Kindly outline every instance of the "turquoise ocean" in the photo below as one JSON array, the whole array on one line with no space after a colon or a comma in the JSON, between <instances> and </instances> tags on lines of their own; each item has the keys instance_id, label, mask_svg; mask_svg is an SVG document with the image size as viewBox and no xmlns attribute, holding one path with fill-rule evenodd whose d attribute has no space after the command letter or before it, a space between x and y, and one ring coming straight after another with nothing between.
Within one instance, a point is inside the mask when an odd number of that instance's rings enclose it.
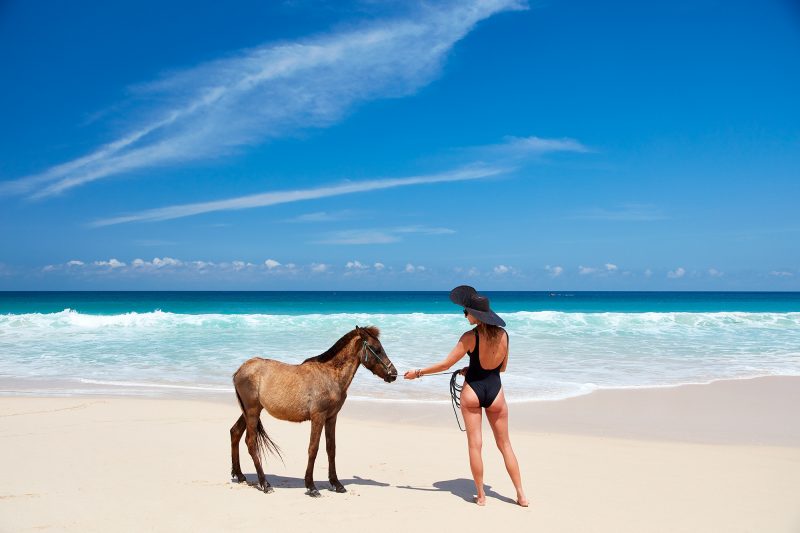
<instances>
[{"instance_id":1,"label":"turquoise ocean","mask_svg":"<svg viewBox=\"0 0 800 533\"><path fill-rule=\"evenodd\" d=\"M378 325L385 350L400 372L440 361L469 327L459 307L449 302L448 292L0 292L0 395L46 395L107 394L137 396L231 395L231 375L245 359L259 355L294 364L322 352L356 325ZM655 387L774 375L800 375L800 293L662 292L487 292L493 308L507 321L511 353L503 383L510 401L552 400L585 394L597 389ZM447 376L431 376L418 381L386 383L360 368L351 387L349 397L377 401L449 401Z\"/></svg>"}]
</instances>

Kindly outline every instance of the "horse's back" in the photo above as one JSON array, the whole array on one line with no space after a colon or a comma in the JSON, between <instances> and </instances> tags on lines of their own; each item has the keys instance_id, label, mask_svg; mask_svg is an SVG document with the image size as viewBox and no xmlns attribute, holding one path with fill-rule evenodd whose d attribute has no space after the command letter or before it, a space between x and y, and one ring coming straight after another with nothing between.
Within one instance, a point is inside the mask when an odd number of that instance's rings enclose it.
<instances>
[{"instance_id":1,"label":"horse's back","mask_svg":"<svg viewBox=\"0 0 800 533\"><path fill-rule=\"evenodd\" d=\"M258 402L273 416L280 419L292 421L299 421L308 420L309 415L308 402L306 396L309 390L308 373L302 365L293 365L270 359L255 357L243 363L234 375L234 385L238 394L242 397L247 396L251 402Z\"/></svg>"}]
</instances>

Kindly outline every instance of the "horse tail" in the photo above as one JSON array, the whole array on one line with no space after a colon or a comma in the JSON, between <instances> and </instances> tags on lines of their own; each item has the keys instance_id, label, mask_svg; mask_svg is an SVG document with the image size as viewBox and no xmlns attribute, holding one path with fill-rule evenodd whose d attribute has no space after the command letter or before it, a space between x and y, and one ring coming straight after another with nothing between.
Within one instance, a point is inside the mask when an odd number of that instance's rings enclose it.
<instances>
[{"instance_id":1,"label":"horse tail","mask_svg":"<svg viewBox=\"0 0 800 533\"><path fill-rule=\"evenodd\" d=\"M265 460L267 452L273 453L273 454L278 456L285 465L279 446L268 436L259 417L256 430L257 434L257 446L259 455Z\"/></svg>"},{"instance_id":2,"label":"horse tail","mask_svg":"<svg viewBox=\"0 0 800 533\"><path fill-rule=\"evenodd\" d=\"M268 435L259 417L257 422L256 433L257 441L256 439L258 454L265 461L268 452L278 456L285 465L280 448ZM245 412L245 408L238 390L235 385L235 380L236 374L234 374L234 388L238 402L244 415Z\"/></svg>"}]
</instances>

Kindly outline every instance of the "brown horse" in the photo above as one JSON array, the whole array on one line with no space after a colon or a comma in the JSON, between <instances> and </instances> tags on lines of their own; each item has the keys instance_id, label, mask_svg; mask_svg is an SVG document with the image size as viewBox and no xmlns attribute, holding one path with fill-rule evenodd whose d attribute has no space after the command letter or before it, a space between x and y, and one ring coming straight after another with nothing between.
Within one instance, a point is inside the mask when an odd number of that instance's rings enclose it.
<instances>
[{"instance_id":1,"label":"brown horse","mask_svg":"<svg viewBox=\"0 0 800 533\"><path fill-rule=\"evenodd\" d=\"M261 457L266 450L281 454L264 429L259 416L262 408L275 418L295 422L311 421L311 433L305 477L306 494L316 498L320 495L313 482L313 470L323 427L325 431L331 489L337 492L347 492L337 478L335 466L335 431L337 416L346 398L346 392L360 364L389 383L396 379L397 372L378 339L380 330L373 326L362 328L357 326L321 355L307 359L297 366L262 358L253 358L245 362L232 377L236 394L243 413L230 430L232 451L232 476L239 482L246 481L239 462L239 442L245 430L247 447L258 474L259 488L265 492L272 492L272 487L266 479L261 464Z\"/></svg>"}]
</instances>

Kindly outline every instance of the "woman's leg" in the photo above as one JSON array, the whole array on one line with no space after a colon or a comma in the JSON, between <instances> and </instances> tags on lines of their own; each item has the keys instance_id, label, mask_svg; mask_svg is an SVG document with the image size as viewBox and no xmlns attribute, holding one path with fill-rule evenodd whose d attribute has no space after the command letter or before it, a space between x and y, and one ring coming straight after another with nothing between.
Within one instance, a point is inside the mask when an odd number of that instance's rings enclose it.
<instances>
[{"instance_id":1,"label":"woman's leg","mask_svg":"<svg viewBox=\"0 0 800 533\"><path fill-rule=\"evenodd\" d=\"M521 477L518 462L511 444L508 429L508 407L504 395L504 391L501 389L491 406L486 409L487 418L494 435L497 446L503 456L506 468L516 489L517 495L517 502L523 506L528 506L528 501L522 487Z\"/></svg>"},{"instance_id":2,"label":"woman's leg","mask_svg":"<svg viewBox=\"0 0 800 533\"><path fill-rule=\"evenodd\" d=\"M483 482L483 464L481 455L482 439L482 432L481 428L482 420L482 414L478 398L470 386L465 384L461 394L461 411L465 422L468 444L470 465L477 492L476 503L481 506L485 504L485 494Z\"/></svg>"}]
</instances>

